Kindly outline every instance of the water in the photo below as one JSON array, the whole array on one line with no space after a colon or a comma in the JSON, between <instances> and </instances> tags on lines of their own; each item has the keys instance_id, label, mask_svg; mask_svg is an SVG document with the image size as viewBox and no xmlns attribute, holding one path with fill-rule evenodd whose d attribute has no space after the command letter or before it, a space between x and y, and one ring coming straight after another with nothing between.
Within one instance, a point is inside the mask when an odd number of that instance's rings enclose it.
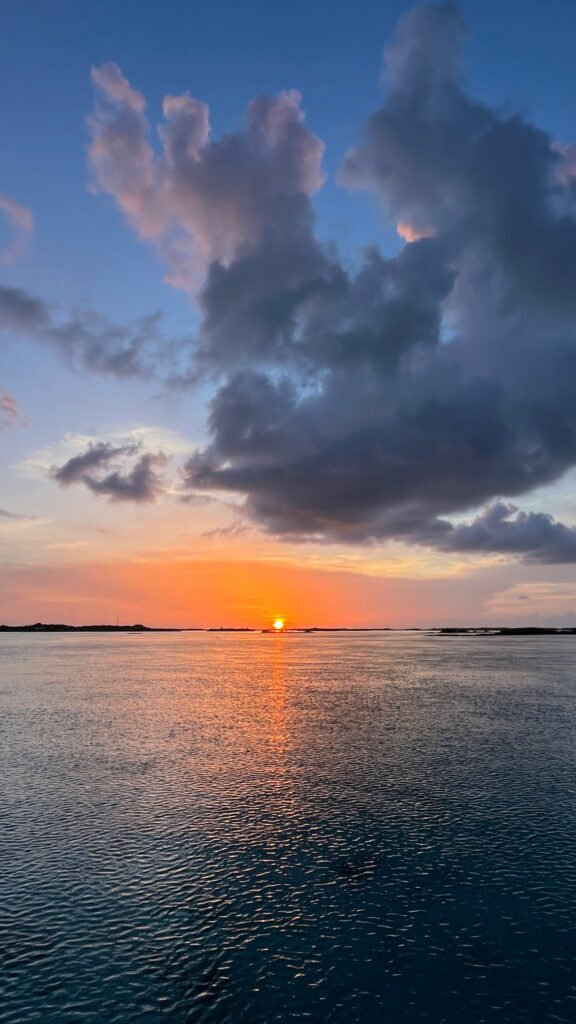
<instances>
[{"instance_id":1,"label":"water","mask_svg":"<svg viewBox=\"0 0 576 1024\"><path fill-rule=\"evenodd\" d=\"M0 1020L9 1024L266 1024L297 1021L315 1024L572 1022L576 1019L576 657L575 638L434 637L414 634L253 635L154 634L141 636L7 635L0 637Z\"/></svg>"}]
</instances>

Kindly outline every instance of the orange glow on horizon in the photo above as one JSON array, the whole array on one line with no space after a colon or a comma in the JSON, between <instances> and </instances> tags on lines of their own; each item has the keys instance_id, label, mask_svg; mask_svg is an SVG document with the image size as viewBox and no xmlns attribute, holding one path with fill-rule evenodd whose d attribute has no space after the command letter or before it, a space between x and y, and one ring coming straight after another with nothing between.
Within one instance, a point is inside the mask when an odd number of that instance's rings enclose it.
<instances>
[{"instance_id":1,"label":"orange glow on horizon","mask_svg":"<svg viewBox=\"0 0 576 1024\"><path fill-rule=\"evenodd\" d=\"M114 623L117 614L122 622L150 625L201 628L227 626L259 629L281 618L290 628L376 626L413 626L470 620L478 614L479 597L470 580L380 578L349 571L290 566L262 560L235 561L182 559L166 561L152 559L135 561L85 562L81 564L4 566L0 591L0 623L21 624L29 622ZM486 586L480 589L480 600L488 597L495 588ZM283 608L282 614L271 615L270 608Z\"/></svg>"}]
</instances>

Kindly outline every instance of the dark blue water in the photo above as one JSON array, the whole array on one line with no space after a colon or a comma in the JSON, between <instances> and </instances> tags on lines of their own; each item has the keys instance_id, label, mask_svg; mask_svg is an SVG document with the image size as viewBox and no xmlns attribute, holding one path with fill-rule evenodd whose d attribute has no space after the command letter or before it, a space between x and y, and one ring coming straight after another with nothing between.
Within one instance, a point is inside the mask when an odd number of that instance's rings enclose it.
<instances>
[{"instance_id":1,"label":"dark blue water","mask_svg":"<svg viewBox=\"0 0 576 1024\"><path fill-rule=\"evenodd\" d=\"M2 636L0 642L0 1020L9 1024L165 1024L268 1024L272 1022L490 1024L576 1020L576 642L575 638L432 637L404 634L269 635L165 635L141 636Z\"/></svg>"}]
</instances>

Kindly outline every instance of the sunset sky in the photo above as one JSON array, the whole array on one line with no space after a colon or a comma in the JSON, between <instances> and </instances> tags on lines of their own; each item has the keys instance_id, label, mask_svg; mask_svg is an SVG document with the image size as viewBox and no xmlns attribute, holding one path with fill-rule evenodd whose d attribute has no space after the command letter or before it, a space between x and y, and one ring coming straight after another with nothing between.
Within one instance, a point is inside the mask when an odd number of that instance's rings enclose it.
<instances>
[{"instance_id":1,"label":"sunset sky","mask_svg":"<svg viewBox=\"0 0 576 1024\"><path fill-rule=\"evenodd\" d=\"M145 622L151 625L267 626L279 615L290 625L576 624L576 6L559 0L543 4L467 2L416 8L399 1L337 5L236 3L6 0L0 48L3 139L0 184L0 622Z\"/></svg>"}]
</instances>

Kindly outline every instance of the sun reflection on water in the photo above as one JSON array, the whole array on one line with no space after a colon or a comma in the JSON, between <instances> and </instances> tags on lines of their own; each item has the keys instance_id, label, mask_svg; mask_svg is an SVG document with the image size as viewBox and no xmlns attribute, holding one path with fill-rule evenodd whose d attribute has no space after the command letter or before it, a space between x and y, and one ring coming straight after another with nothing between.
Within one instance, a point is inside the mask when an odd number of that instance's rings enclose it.
<instances>
[{"instance_id":1,"label":"sun reflection on water","mask_svg":"<svg viewBox=\"0 0 576 1024\"><path fill-rule=\"evenodd\" d=\"M270 746L277 757L276 769L279 774L285 774L287 770L286 756L290 749L290 738L287 719L286 694L285 638L280 631L275 637L273 643L272 667L269 690L270 706L270 719L269 738Z\"/></svg>"}]
</instances>

